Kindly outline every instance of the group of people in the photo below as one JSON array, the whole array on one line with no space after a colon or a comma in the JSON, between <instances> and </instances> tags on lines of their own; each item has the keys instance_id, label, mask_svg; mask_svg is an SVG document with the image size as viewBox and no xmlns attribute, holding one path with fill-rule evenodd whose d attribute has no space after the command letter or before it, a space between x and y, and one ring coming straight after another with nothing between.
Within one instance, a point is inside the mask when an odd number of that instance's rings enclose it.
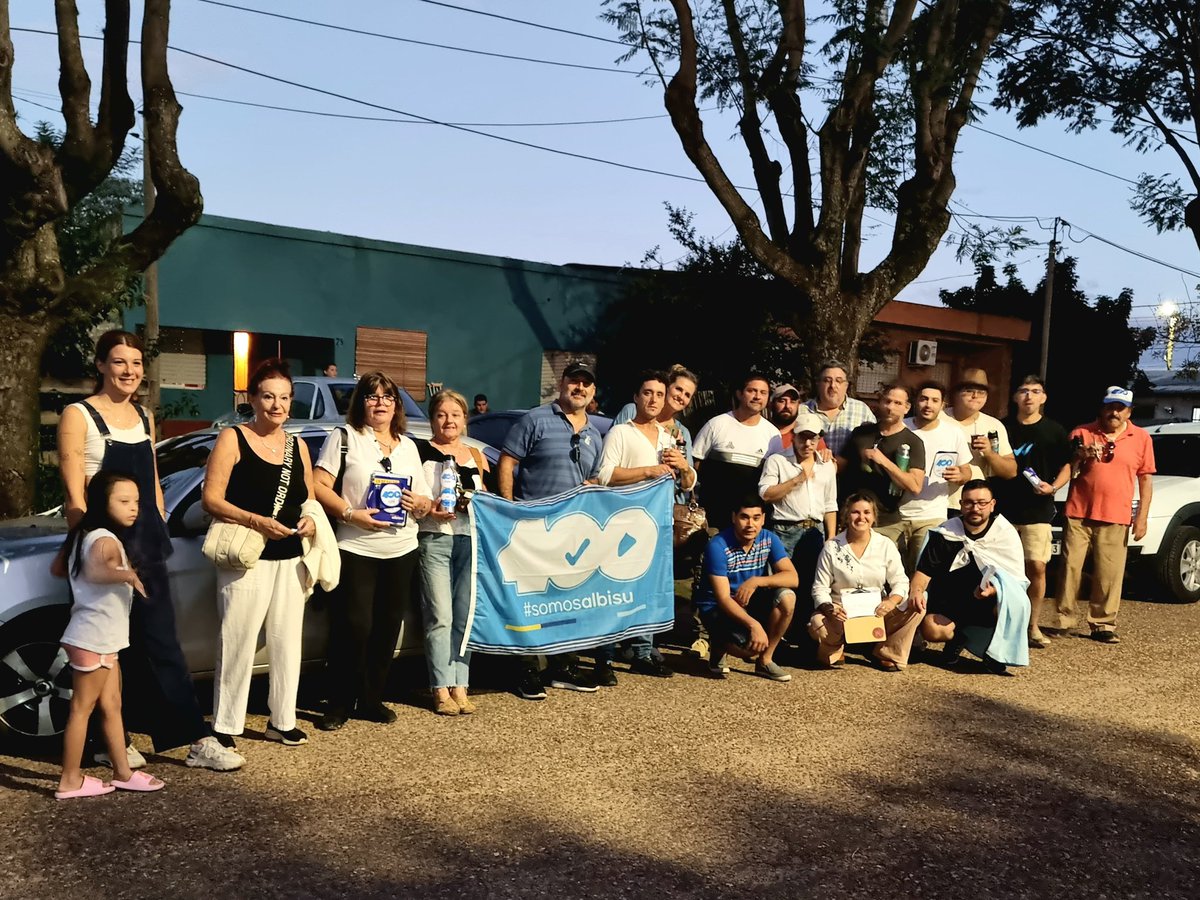
<instances>
[{"instance_id":1,"label":"group of people","mask_svg":"<svg viewBox=\"0 0 1200 900\"><path fill-rule=\"evenodd\" d=\"M788 630L798 596L814 601L806 630L817 643L817 659L831 669L843 666L847 619L875 619L870 650L881 669L895 672L906 667L915 639L943 643L942 660L953 667L968 649L996 674L1028 661L1028 649L1050 647L1050 636L1074 627L1084 562L1092 556L1093 572L1087 624L1097 642L1117 644L1116 622L1129 535L1139 540L1146 531L1155 465L1149 434L1129 421L1133 392L1116 385L1105 391L1097 420L1068 431L1043 414L1048 396L1043 378L1026 376L1013 396L1015 413L1002 421L982 411L992 390L984 370L969 367L951 392L937 381L883 386L875 410L847 395L848 369L836 360L820 367L813 398L804 403L793 384L770 389L765 377L749 375L737 392L734 409L707 422L695 439L696 464L704 481L700 495L712 523L731 524L707 545L697 605L712 637L710 668L723 673L725 653L755 659L758 671L778 681L788 677L773 664L773 652ZM1056 493L1069 484L1063 531L1063 575L1052 623L1041 626Z\"/></svg>"},{"instance_id":2,"label":"group of people","mask_svg":"<svg viewBox=\"0 0 1200 900\"><path fill-rule=\"evenodd\" d=\"M835 362L822 367L807 403L796 388L749 375L736 392L736 404L692 434L680 419L698 388L698 377L684 366L646 372L605 438L587 414L596 392L596 372L582 361L566 366L555 401L531 410L511 428L502 446L495 484L507 500L538 500L588 483L621 485L673 476L679 504L698 494L713 528L678 549L677 571L701 573L692 600L709 637L711 671L723 675L728 653L753 662L757 673L777 682L792 678L773 658L802 599L814 603L807 624L822 664L841 667L849 627L871 598L873 657L888 672L905 668L916 635L944 644L949 664L970 648L996 672L1021 659L1018 651L1050 644L1039 624L1055 491L1068 482L1066 572L1055 628L1071 627L1083 556L1096 551L1090 624L1096 639L1113 643L1134 481L1141 490L1133 533L1145 532L1154 459L1148 436L1127 420L1133 396L1122 388L1110 388L1099 420L1068 434L1042 415L1046 385L1031 375L1016 393L1016 415L1003 423L981 412L990 390L984 372L967 369L947 410L945 387L887 385L874 411L848 395L847 367ZM471 591L471 496L484 488L487 460L463 441L469 415L487 411L486 398L439 390L429 401L432 440L410 439L397 385L380 371L358 378L344 426L333 429L313 460L306 443L287 431L293 386L286 362L268 359L249 378L251 421L222 430L208 459L201 503L215 522L205 549L217 563L218 645L211 726L200 711L177 636L165 561L171 550L153 449L154 419L134 401L143 379L143 347L135 334L112 330L96 343L96 394L63 411L59 452L70 532L55 568L70 580L74 606L62 642L76 680L57 796L67 798L162 788L125 732L120 700L130 700L158 752L187 745L186 765L228 771L245 765L235 739L243 732L258 633L265 628L270 664L268 739L293 747L308 742L296 719L304 603L315 587L341 585L332 609L327 706L316 728L336 731L352 717L385 724L397 718L382 699L405 608L416 598L422 611L432 710L445 717L473 714L465 636ZM524 699L544 700L547 687L592 692L618 684L613 663L624 658L634 672L662 678L673 674L649 637L594 649L595 667L585 671L574 655L519 660L514 687ZM81 772L90 719L98 708L104 749L94 755L115 770L110 785Z\"/></svg>"}]
</instances>

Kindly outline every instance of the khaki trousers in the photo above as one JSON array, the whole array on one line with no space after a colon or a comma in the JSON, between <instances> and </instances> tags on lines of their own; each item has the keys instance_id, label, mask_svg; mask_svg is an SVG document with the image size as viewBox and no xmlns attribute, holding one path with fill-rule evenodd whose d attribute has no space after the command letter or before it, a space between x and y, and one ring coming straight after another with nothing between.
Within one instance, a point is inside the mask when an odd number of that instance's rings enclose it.
<instances>
[{"instance_id":1,"label":"khaki trousers","mask_svg":"<svg viewBox=\"0 0 1200 900\"><path fill-rule=\"evenodd\" d=\"M873 529L890 540L901 550L906 574L911 577L915 570L928 533L933 528L944 524L945 518L928 520L911 520L903 519L898 522Z\"/></svg>"},{"instance_id":2,"label":"khaki trousers","mask_svg":"<svg viewBox=\"0 0 1200 900\"><path fill-rule=\"evenodd\" d=\"M915 633L924 615L909 604L907 609L896 608L883 619L887 636L886 640L875 645L874 654L878 659L894 662L901 668L906 667ZM809 633L818 643L818 660L824 665L843 660L845 644L844 626L841 621L818 612L811 617L808 626Z\"/></svg>"},{"instance_id":3,"label":"khaki trousers","mask_svg":"<svg viewBox=\"0 0 1200 900\"><path fill-rule=\"evenodd\" d=\"M1052 627L1065 630L1074 626L1077 620L1076 607L1079 597L1083 564L1091 552L1093 566L1091 592L1087 622L1093 631L1114 630L1119 607L1126 561L1129 526L1067 517L1063 531L1064 569L1057 601L1057 610Z\"/></svg>"}]
</instances>

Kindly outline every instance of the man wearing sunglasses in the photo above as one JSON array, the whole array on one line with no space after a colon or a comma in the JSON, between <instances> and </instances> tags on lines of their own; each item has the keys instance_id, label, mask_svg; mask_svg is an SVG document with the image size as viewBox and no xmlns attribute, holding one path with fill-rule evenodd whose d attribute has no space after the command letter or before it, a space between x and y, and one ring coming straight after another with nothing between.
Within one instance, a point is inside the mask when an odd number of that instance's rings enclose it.
<instances>
[{"instance_id":1,"label":"man wearing sunglasses","mask_svg":"<svg viewBox=\"0 0 1200 900\"><path fill-rule=\"evenodd\" d=\"M1152 442L1147 432L1129 421L1133 397L1132 391L1119 386L1110 386L1103 397L1101 413L1095 422L1075 428L1070 435L1075 451L1076 474L1071 483L1065 509L1066 519L1063 531L1064 557L1063 573L1054 630L1066 631L1075 625L1083 565L1090 552L1093 566L1091 594L1087 619L1092 639L1112 645L1119 642L1116 628L1130 529L1136 541L1146 534L1155 464ZM1135 514L1133 508L1135 483L1139 501Z\"/></svg>"},{"instance_id":2,"label":"man wearing sunglasses","mask_svg":"<svg viewBox=\"0 0 1200 900\"><path fill-rule=\"evenodd\" d=\"M552 403L534 408L514 424L506 437L498 466L497 481L500 495L511 500L535 500L559 494L584 484L598 482L603 441L601 434L589 418L586 409L595 396L595 375L590 363L575 361L568 364L561 379L559 397ZM549 656L547 671L539 677L535 657L523 657L516 690L523 699L541 700L546 698L543 683L556 688L586 692L596 692L599 686L592 678L578 669L573 655Z\"/></svg>"}]
</instances>

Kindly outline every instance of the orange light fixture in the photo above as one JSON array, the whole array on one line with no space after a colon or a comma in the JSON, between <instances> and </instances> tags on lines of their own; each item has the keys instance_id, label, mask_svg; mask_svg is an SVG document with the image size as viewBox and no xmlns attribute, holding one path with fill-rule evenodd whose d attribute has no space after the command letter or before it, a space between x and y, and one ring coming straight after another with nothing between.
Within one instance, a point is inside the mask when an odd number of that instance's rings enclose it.
<instances>
[{"instance_id":1,"label":"orange light fixture","mask_svg":"<svg viewBox=\"0 0 1200 900\"><path fill-rule=\"evenodd\" d=\"M236 330L233 334L233 354L234 360L233 385L234 391L244 391L248 390L249 367L250 333Z\"/></svg>"}]
</instances>

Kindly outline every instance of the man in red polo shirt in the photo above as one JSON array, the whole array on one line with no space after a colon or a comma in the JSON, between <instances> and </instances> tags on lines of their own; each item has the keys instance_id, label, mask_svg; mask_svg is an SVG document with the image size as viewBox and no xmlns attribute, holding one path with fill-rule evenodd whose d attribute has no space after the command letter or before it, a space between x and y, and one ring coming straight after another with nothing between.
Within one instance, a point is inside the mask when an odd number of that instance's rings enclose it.
<instances>
[{"instance_id":1,"label":"man in red polo shirt","mask_svg":"<svg viewBox=\"0 0 1200 900\"><path fill-rule=\"evenodd\" d=\"M1093 559L1092 589L1087 619L1093 639L1103 643L1119 643L1115 625L1119 608L1131 520L1134 540L1141 539L1146 533L1155 466L1152 442L1146 431L1129 422L1133 393L1117 385L1107 388L1100 417L1094 422L1074 429L1070 435L1075 451L1076 474L1072 480L1065 509L1064 544L1064 570L1054 625L1059 630L1067 630L1075 624L1082 568L1090 551ZM1132 508L1136 481L1140 503L1135 516Z\"/></svg>"}]
</instances>

